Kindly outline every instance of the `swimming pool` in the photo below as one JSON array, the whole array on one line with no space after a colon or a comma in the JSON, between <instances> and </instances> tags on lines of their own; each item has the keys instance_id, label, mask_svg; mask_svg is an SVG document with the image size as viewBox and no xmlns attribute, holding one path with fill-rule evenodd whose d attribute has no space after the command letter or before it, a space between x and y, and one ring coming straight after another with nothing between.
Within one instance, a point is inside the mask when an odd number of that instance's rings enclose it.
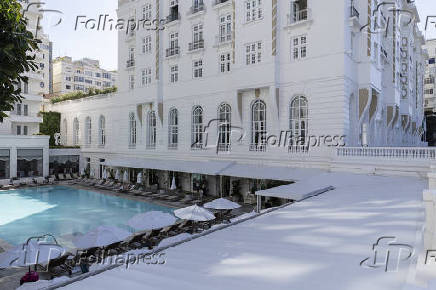
<instances>
[{"instance_id":1,"label":"swimming pool","mask_svg":"<svg viewBox=\"0 0 436 290\"><path fill-rule=\"evenodd\" d=\"M16 245L23 243L31 236L49 233L54 235L63 246L72 247L71 241L73 236L79 233L85 233L102 225L115 225L133 231L126 225L128 220L136 214L154 210L172 213L174 209L149 203L135 201L91 191L62 186L51 186L47 187L27 188L0 192L0 239L9 244Z\"/></svg>"}]
</instances>

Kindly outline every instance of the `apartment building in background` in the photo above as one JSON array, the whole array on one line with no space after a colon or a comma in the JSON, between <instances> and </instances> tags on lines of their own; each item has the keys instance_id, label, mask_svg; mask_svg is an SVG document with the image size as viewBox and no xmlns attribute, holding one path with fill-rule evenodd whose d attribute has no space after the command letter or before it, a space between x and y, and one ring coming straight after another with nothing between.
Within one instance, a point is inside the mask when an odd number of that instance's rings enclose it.
<instances>
[{"instance_id":1,"label":"apartment building in background","mask_svg":"<svg viewBox=\"0 0 436 290\"><path fill-rule=\"evenodd\" d=\"M60 95L78 91L87 92L90 88L99 89L103 89L116 86L117 79L118 75L116 71L108 71L101 68L98 60L96 60L85 58L75 61L73 61L71 57L65 56L56 58L53 62L53 93L56 95Z\"/></svg>"},{"instance_id":2,"label":"apartment building in background","mask_svg":"<svg viewBox=\"0 0 436 290\"><path fill-rule=\"evenodd\" d=\"M64 144L80 145L85 163L100 175L104 166L165 169L169 172L180 171L180 183L187 188L197 176L192 176L190 168L177 168L164 160L248 162L261 162L264 169L269 165L317 167L328 164L338 147L424 146L419 130L423 125L423 83L425 66L424 39L416 24L419 19L415 5L405 0L397 0L394 11L407 10L414 20L406 21L390 8L372 0L336 1L312 0L287 1L235 0L203 1L151 0L145 1L119 0L118 17L137 21L150 18L164 20L163 29L136 29L128 33L120 30L118 41L119 90L116 94L54 104L51 109L62 113L61 132ZM336 141L308 146L309 136L341 136L340 144ZM199 165L197 173L209 176L209 184L218 184L208 166ZM283 134L299 138L299 144L287 142L278 144ZM164 161L153 163L146 158ZM128 165L129 158L135 162Z\"/></svg>"},{"instance_id":3,"label":"apartment building in background","mask_svg":"<svg viewBox=\"0 0 436 290\"><path fill-rule=\"evenodd\" d=\"M50 86L51 72L50 68L52 51L52 44L49 40L48 35L44 34L42 28L37 26L40 22L43 16L42 6L30 4L33 3L39 3L39 1L19 1L25 11L24 15L27 20L27 28L42 42L38 44L38 50L29 52L29 55L34 55L37 66L37 71L30 71L24 74L28 78L28 82L20 84L23 99L21 103L16 103L13 111L7 112L8 116L0 125L0 179L6 179L14 177L45 176L48 174L49 157L49 136L37 136L39 133L39 127L43 120L39 113L42 109L43 101L43 96L50 93Z\"/></svg>"}]
</instances>

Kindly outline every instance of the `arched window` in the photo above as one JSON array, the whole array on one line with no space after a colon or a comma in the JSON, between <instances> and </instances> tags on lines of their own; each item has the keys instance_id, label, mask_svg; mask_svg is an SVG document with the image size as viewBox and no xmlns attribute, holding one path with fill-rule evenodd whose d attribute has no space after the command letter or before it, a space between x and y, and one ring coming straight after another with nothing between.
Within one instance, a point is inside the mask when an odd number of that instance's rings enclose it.
<instances>
[{"instance_id":1,"label":"arched window","mask_svg":"<svg viewBox=\"0 0 436 290\"><path fill-rule=\"evenodd\" d=\"M228 104L222 104L219 106L218 113L218 151L230 151L231 141L230 142L231 134L231 106Z\"/></svg>"},{"instance_id":2,"label":"arched window","mask_svg":"<svg viewBox=\"0 0 436 290\"><path fill-rule=\"evenodd\" d=\"M90 145L91 143L91 126L92 126L91 122L91 118L89 117L88 116L85 120L85 139L86 145Z\"/></svg>"},{"instance_id":3,"label":"arched window","mask_svg":"<svg viewBox=\"0 0 436 290\"><path fill-rule=\"evenodd\" d=\"M77 146L78 144L79 146L79 122L77 118L75 118L73 122L73 144Z\"/></svg>"},{"instance_id":4,"label":"arched window","mask_svg":"<svg viewBox=\"0 0 436 290\"><path fill-rule=\"evenodd\" d=\"M306 147L307 143L308 123L308 104L307 99L303 96L297 96L291 101L289 111L289 127L292 139L291 138L290 146L297 147Z\"/></svg>"},{"instance_id":5,"label":"arched window","mask_svg":"<svg viewBox=\"0 0 436 290\"><path fill-rule=\"evenodd\" d=\"M62 145L67 145L68 141L68 128L67 121L65 118L63 121L63 125L61 135L61 139Z\"/></svg>"},{"instance_id":6,"label":"arched window","mask_svg":"<svg viewBox=\"0 0 436 290\"><path fill-rule=\"evenodd\" d=\"M256 100L252 106L252 127L251 142L250 151L265 151L266 149L266 104L260 100Z\"/></svg>"},{"instance_id":7,"label":"arched window","mask_svg":"<svg viewBox=\"0 0 436 290\"><path fill-rule=\"evenodd\" d=\"M147 128L148 126L147 135L147 148L150 149L154 149L156 146L156 116L154 111L150 111L147 116Z\"/></svg>"},{"instance_id":8,"label":"arched window","mask_svg":"<svg viewBox=\"0 0 436 290\"><path fill-rule=\"evenodd\" d=\"M132 111L129 115L129 147L134 147L136 146L137 136L137 131L135 114Z\"/></svg>"},{"instance_id":9,"label":"arched window","mask_svg":"<svg viewBox=\"0 0 436 290\"><path fill-rule=\"evenodd\" d=\"M100 146L104 146L106 142L106 138L105 123L105 118L104 116L100 116L99 121L99 144Z\"/></svg>"},{"instance_id":10,"label":"arched window","mask_svg":"<svg viewBox=\"0 0 436 290\"><path fill-rule=\"evenodd\" d=\"M192 129L191 148L194 149L199 149L203 148L203 110L201 106L196 106L193 108L192 115Z\"/></svg>"},{"instance_id":11,"label":"arched window","mask_svg":"<svg viewBox=\"0 0 436 290\"><path fill-rule=\"evenodd\" d=\"M174 108L170 110L169 114L168 133L168 145L169 149L177 149L178 143L178 112L176 108Z\"/></svg>"}]
</instances>

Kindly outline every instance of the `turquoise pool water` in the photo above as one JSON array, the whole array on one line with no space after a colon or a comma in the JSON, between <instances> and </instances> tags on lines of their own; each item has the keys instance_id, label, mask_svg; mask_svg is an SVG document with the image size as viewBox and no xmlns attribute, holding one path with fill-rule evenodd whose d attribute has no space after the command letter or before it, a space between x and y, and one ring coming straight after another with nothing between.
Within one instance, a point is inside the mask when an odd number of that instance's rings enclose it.
<instances>
[{"instance_id":1,"label":"turquoise pool water","mask_svg":"<svg viewBox=\"0 0 436 290\"><path fill-rule=\"evenodd\" d=\"M52 234L67 247L73 236L78 233L85 233L102 225L115 225L130 230L126 224L129 219L139 213L155 210L172 213L173 209L149 203L133 201L128 199L103 194L96 192L61 186L52 186L4 191L0 192L0 239L11 245L17 245L26 241L28 237L48 233Z\"/></svg>"}]
</instances>

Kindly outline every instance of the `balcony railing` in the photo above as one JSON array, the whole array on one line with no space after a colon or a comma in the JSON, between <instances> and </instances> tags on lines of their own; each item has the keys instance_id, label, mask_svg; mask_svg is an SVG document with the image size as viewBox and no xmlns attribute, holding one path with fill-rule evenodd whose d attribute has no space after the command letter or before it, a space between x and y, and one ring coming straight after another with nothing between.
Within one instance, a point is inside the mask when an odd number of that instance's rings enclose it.
<instances>
[{"instance_id":1,"label":"balcony railing","mask_svg":"<svg viewBox=\"0 0 436 290\"><path fill-rule=\"evenodd\" d=\"M228 43L232 41L233 37L232 33L227 33L229 34L225 34L216 36L216 44L218 45Z\"/></svg>"},{"instance_id":2,"label":"balcony railing","mask_svg":"<svg viewBox=\"0 0 436 290\"><path fill-rule=\"evenodd\" d=\"M170 23L174 21L180 20L181 19L180 14L181 13L176 13L178 14L172 14L168 15L166 19L166 23Z\"/></svg>"},{"instance_id":3,"label":"balcony railing","mask_svg":"<svg viewBox=\"0 0 436 290\"><path fill-rule=\"evenodd\" d=\"M310 17L310 9L304 9L296 11L292 14L288 14L288 25L294 24L300 22L308 20Z\"/></svg>"},{"instance_id":4,"label":"balcony railing","mask_svg":"<svg viewBox=\"0 0 436 290\"><path fill-rule=\"evenodd\" d=\"M204 4L199 5L190 7L190 9L188 13L188 15L191 15L197 13L201 11L204 11L205 7Z\"/></svg>"},{"instance_id":5,"label":"balcony railing","mask_svg":"<svg viewBox=\"0 0 436 290\"><path fill-rule=\"evenodd\" d=\"M358 11L353 4L352 6L351 4L350 13L350 17L355 17L359 18L360 17L360 13Z\"/></svg>"},{"instance_id":6,"label":"balcony railing","mask_svg":"<svg viewBox=\"0 0 436 290\"><path fill-rule=\"evenodd\" d=\"M423 160L436 160L436 148L430 148L422 147L424 148L414 147L399 147L395 148L391 147L344 147L342 148L337 148L337 156L344 157L362 157L369 158L373 157L389 159L405 159L414 160L418 159Z\"/></svg>"},{"instance_id":7,"label":"balcony railing","mask_svg":"<svg viewBox=\"0 0 436 290\"><path fill-rule=\"evenodd\" d=\"M230 152L231 150L231 145L229 144L218 144L217 150L219 151L217 152Z\"/></svg>"},{"instance_id":8,"label":"balcony railing","mask_svg":"<svg viewBox=\"0 0 436 290\"><path fill-rule=\"evenodd\" d=\"M127 59L126 68L130 68L135 66L135 60L133 59L129 59L128 61Z\"/></svg>"},{"instance_id":9,"label":"balcony railing","mask_svg":"<svg viewBox=\"0 0 436 290\"><path fill-rule=\"evenodd\" d=\"M201 49L205 48L204 47L204 40L202 40L204 39L200 40L189 43L189 51L193 51Z\"/></svg>"},{"instance_id":10,"label":"balcony railing","mask_svg":"<svg viewBox=\"0 0 436 290\"><path fill-rule=\"evenodd\" d=\"M228 2L228 0L215 0L213 5L215 6L221 4Z\"/></svg>"},{"instance_id":11,"label":"balcony railing","mask_svg":"<svg viewBox=\"0 0 436 290\"><path fill-rule=\"evenodd\" d=\"M166 57L170 57L172 56L179 55L180 51L180 49L178 45L177 47L173 47L166 49Z\"/></svg>"}]
</instances>

